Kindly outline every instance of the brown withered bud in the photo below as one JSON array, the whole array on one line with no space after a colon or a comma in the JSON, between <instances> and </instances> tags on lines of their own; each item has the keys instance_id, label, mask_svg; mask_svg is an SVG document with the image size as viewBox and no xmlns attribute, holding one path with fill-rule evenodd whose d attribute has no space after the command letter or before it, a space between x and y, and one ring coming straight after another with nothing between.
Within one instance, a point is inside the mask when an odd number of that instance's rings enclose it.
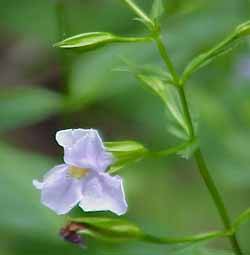
<instances>
[{"instance_id":1,"label":"brown withered bud","mask_svg":"<svg viewBox=\"0 0 250 255\"><path fill-rule=\"evenodd\" d=\"M84 229L84 225L82 224L70 222L64 227L60 230L60 235L64 240L73 244L78 245L81 247L85 247L84 238L83 240L82 236L77 233L79 230L83 230Z\"/></svg>"}]
</instances>

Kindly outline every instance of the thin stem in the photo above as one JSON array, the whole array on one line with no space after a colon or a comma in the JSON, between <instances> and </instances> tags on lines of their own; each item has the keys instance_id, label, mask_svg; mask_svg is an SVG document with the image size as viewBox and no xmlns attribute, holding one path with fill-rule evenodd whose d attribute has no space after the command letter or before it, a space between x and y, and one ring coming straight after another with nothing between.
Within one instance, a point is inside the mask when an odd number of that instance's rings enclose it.
<instances>
[{"instance_id":1,"label":"thin stem","mask_svg":"<svg viewBox=\"0 0 250 255\"><path fill-rule=\"evenodd\" d=\"M200 148L198 148L194 155L200 173L212 197L219 214L224 225L225 231L229 231L232 227L228 213L221 196L211 176L207 167ZM159 51L167 67L175 82L179 82L180 81L179 77L169 56L166 48L164 44L160 35L155 37L155 38ZM190 137L192 140L195 136L195 132L192 121L190 112L185 93L183 86L179 86L178 90L182 105L185 117L188 125ZM243 255L243 254L240 248L235 234L234 233L228 237L235 254L239 255Z\"/></svg>"},{"instance_id":2,"label":"thin stem","mask_svg":"<svg viewBox=\"0 0 250 255\"><path fill-rule=\"evenodd\" d=\"M183 143L174 147L169 148L161 151L151 152L150 150L149 155L150 156L157 157L161 157L165 156L164 157L175 154L184 150L190 146L194 141L189 141L184 143Z\"/></svg>"},{"instance_id":3,"label":"thin stem","mask_svg":"<svg viewBox=\"0 0 250 255\"><path fill-rule=\"evenodd\" d=\"M153 40L153 38L149 36L143 37L120 37L116 36L117 41L122 42L134 43L139 42L148 42Z\"/></svg>"},{"instance_id":4,"label":"thin stem","mask_svg":"<svg viewBox=\"0 0 250 255\"><path fill-rule=\"evenodd\" d=\"M190 236L178 237L174 238L166 237L158 237L151 235L147 234L143 235L142 240L146 242L158 244L169 244L167 245L176 244L181 244L198 242L211 240L212 239L226 237L230 234L229 233L225 231L213 231L215 232L210 232L196 235Z\"/></svg>"},{"instance_id":5,"label":"thin stem","mask_svg":"<svg viewBox=\"0 0 250 255\"><path fill-rule=\"evenodd\" d=\"M170 58L167 51L162 39L161 34L160 36L159 34L155 36L155 40L157 44L160 54L165 64L173 78L174 82L177 84L179 83L179 79L178 75Z\"/></svg>"},{"instance_id":6,"label":"thin stem","mask_svg":"<svg viewBox=\"0 0 250 255\"><path fill-rule=\"evenodd\" d=\"M189 133L191 139L194 139L195 135L195 132L191 117L191 114L190 114L188 105L184 89L183 87L178 87L179 94L182 106L184 113L185 118L187 122Z\"/></svg>"},{"instance_id":7,"label":"thin stem","mask_svg":"<svg viewBox=\"0 0 250 255\"><path fill-rule=\"evenodd\" d=\"M203 178L204 181L213 199L221 218L224 225L225 229L231 229L232 227L228 213L222 198L211 176L207 167L201 151L199 148L194 154L196 162L199 168L200 173ZM232 235L228 237L234 250L236 254L241 255L243 254L240 248L235 234Z\"/></svg>"},{"instance_id":8,"label":"thin stem","mask_svg":"<svg viewBox=\"0 0 250 255\"><path fill-rule=\"evenodd\" d=\"M131 0L121 0L123 1L127 4L130 9L137 14L138 18L139 17L152 27L154 26L154 23L152 21L142 9L138 6Z\"/></svg>"}]
</instances>

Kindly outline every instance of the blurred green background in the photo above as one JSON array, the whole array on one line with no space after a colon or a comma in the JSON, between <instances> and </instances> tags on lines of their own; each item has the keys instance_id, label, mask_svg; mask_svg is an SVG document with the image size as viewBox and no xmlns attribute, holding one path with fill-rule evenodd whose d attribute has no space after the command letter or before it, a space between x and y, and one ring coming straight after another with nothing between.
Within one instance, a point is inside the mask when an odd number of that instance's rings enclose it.
<instances>
[{"instance_id":1,"label":"blurred green background","mask_svg":"<svg viewBox=\"0 0 250 255\"><path fill-rule=\"evenodd\" d=\"M55 164L62 162L62 151L56 143L54 137L56 131L65 128L97 128L106 141L134 139L153 149L166 148L177 143L167 132L164 110L158 99L146 92L130 74L113 70L122 65L121 56L139 64L146 63L164 67L153 44L115 45L82 55L67 53L62 56L61 51L52 47L53 43L61 39L78 33L94 31L108 31L124 35L142 35L146 32L140 23L132 20L134 16L120 0L22 0L0 1L0 29L1 33L0 48L0 172L0 251L0 255L45 254L55 254L146 255L157 254L212 255L204 245L197 245L189 247L177 246L158 246L132 242L128 244L107 244L88 239L88 250L83 250L66 243L59 238L58 231L65 221L64 217L59 217L39 203L40 195L32 186L32 179L40 177ZM229 55L222 56L193 77L187 87L189 102L199 125L201 144L213 176L222 193L231 216L235 217L244 209L250 206L250 163L249 150L250 132L250 42L244 41ZM173 157L160 160L147 160L125 168L118 173L124 177L129 210L126 218L138 224L146 231L158 235L182 236L222 228L214 206L193 162ZM162 19L162 24L165 40L178 70L182 71L188 61L203 50L212 46L230 32L236 25L249 19L250 5L249 0L164 0L165 13ZM238 236L245 254L250 254L250 222L241 227ZM226 240L217 240L205 245L211 249L228 250L230 246ZM65 7L60 9L63 14L64 29L58 23L58 11L61 4ZM138 1L145 9L150 10L151 0ZM74 209L72 214L80 216L84 213L78 209ZM108 213L90 213L89 215L113 215Z\"/></svg>"}]
</instances>

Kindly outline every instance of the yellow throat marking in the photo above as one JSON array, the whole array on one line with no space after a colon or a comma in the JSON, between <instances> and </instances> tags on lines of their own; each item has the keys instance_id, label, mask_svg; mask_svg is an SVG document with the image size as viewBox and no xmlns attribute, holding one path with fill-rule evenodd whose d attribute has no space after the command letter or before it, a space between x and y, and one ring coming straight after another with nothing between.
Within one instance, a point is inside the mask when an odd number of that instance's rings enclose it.
<instances>
[{"instance_id":1,"label":"yellow throat marking","mask_svg":"<svg viewBox=\"0 0 250 255\"><path fill-rule=\"evenodd\" d=\"M89 171L89 170L86 169L73 166L70 166L68 170L70 175L75 178L79 179L87 175Z\"/></svg>"}]
</instances>

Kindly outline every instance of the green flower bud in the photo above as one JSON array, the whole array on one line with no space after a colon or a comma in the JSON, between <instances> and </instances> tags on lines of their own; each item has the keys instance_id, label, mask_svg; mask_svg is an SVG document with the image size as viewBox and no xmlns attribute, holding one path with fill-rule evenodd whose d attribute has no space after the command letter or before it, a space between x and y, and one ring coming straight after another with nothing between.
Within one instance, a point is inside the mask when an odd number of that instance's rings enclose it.
<instances>
[{"instance_id":1,"label":"green flower bud","mask_svg":"<svg viewBox=\"0 0 250 255\"><path fill-rule=\"evenodd\" d=\"M119 141L115 142L106 142L105 145L107 151L111 152L115 159L114 160L114 165L113 163L108 171L112 173L115 172L126 165L139 160L143 158L148 152L148 150L141 144L137 142L133 141Z\"/></svg>"},{"instance_id":2,"label":"green flower bud","mask_svg":"<svg viewBox=\"0 0 250 255\"><path fill-rule=\"evenodd\" d=\"M127 42L125 43L134 42L142 42L147 41L152 39L149 37L123 37L117 36L107 32L92 32L90 33L85 33L70 37L62 41L55 44L53 45L56 47L67 49L80 49L86 51L95 49L101 47L105 46L106 44L113 43L118 43Z\"/></svg>"},{"instance_id":3,"label":"green flower bud","mask_svg":"<svg viewBox=\"0 0 250 255\"><path fill-rule=\"evenodd\" d=\"M120 219L89 217L85 217L81 218L75 218L70 220L74 223L79 224L83 226L77 233L79 234L88 235L92 237L106 241L115 242L121 242L131 240L138 240L143 237L143 233L140 228L133 224L127 221Z\"/></svg>"},{"instance_id":4,"label":"green flower bud","mask_svg":"<svg viewBox=\"0 0 250 255\"><path fill-rule=\"evenodd\" d=\"M238 26L237 25L236 32L237 36L246 36L250 35L250 21L248 21L244 23Z\"/></svg>"}]
</instances>

